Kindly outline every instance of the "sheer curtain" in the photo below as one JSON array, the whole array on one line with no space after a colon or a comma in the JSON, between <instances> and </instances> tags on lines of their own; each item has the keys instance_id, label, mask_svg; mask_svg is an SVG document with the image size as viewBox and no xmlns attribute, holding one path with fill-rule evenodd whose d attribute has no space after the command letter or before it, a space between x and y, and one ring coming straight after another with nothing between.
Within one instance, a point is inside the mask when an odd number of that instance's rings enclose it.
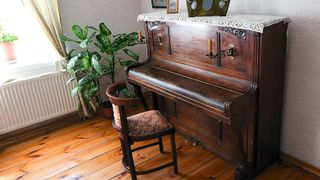
<instances>
[{"instance_id":1,"label":"sheer curtain","mask_svg":"<svg viewBox=\"0 0 320 180\"><path fill-rule=\"evenodd\" d=\"M66 54L64 45L59 39L59 35L63 34L58 4L58 0L24 0L25 5L31 10L34 16L38 19L39 23L50 41L58 53L59 53L60 57L59 61L56 63L58 71L65 68L65 60Z\"/></svg>"}]
</instances>

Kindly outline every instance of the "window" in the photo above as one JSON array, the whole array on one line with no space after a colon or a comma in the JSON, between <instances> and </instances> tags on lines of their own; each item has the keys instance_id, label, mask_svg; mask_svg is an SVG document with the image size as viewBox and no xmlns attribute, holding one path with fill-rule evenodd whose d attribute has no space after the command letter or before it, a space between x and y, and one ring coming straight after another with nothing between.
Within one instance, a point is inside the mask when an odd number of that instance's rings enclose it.
<instances>
[{"instance_id":1,"label":"window","mask_svg":"<svg viewBox=\"0 0 320 180\"><path fill-rule=\"evenodd\" d=\"M55 71L55 63L58 59L58 55L47 38L36 19L32 15L30 11L26 8L21 0L0 0L0 24L5 30L5 32L16 35L19 39L15 44L16 54L17 56L16 63L10 64L2 59L0 63L0 83L6 81L10 79L20 79L39 74L47 73L51 71Z\"/></svg>"}]
</instances>

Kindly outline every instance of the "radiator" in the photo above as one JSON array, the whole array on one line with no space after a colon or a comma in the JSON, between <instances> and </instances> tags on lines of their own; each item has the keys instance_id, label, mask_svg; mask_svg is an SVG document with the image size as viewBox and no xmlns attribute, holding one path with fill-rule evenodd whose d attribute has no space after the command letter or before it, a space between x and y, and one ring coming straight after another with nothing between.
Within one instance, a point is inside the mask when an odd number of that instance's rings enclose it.
<instances>
[{"instance_id":1,"label":"radiator","mask_svg":"<svg viewBox=\"0 0 320 180\"><path fill-rule=\"evenodd\" d=\"M0 85L0 134L2 134L21 128L28 126L67 114L76 111L77 103L77 98L72 98L70 92L74 85L74 84L66 85L66 81L71 77L65 73L58 73L58 72L42 76L12 83L3 85Z\"/></svg>"}]
</instances>

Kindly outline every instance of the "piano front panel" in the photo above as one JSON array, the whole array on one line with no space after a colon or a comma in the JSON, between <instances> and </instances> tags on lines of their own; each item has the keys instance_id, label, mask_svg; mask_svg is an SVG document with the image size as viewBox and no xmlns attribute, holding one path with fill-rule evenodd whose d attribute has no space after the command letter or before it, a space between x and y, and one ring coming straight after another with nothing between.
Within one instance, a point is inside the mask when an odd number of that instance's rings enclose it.
<instances>
[{"instance_id":1,"label":"piano front panel","mask_svg":"<svg viewBox=\"0 0 320 180\"><path fill-rule=\"evenodd\" d=\"M215 64L217 63L216 59L211 59L207 56L208 52L208 40L211 39L213 43L213 50L217 49L217 43L216 34L214 29L207 26L200 26L196 25L192 26L183 26L174 24L170 24L170 37L173 37L171 42L172 56L172 60L178 60L182 63L199 67L203 68L206 67L215 68Z\"/></svg>"},{"instance_id":2,"label":"piano front panel","mask_svg":"<svg viewBox=\"0 0 320 180\"><path fill-rule=\"evenodd\" d=\"M251 81L255 79L254 77L253 66L257 60L252 55L253 51L248 51L248 49L252 49L253 38L248 38L253 35L245 32L245 36L240 36L219 30L215 27L196 25L185 25L170 23L150 22L148 23L149 41L149 46L151 50L151 56L156 59L172 61L209 71L233 77ZM212 50L214 55L220 52L221 57L211 58L207 56L209 54L208 41L210 38L212 41ZM235 47L236 49L234 57L224 56L226 55L221 52L230 48L231 47Z\"/></svg>"},{"instance_id":3,"label":"piano front panel","mask_svg":"<svg viewBox=\"0 0 320 180\"><path fill-rule=\"evenodd\" d=\"M228 49L231 47L235 47L236 51L235 52L235 57L228 56L222 57L221 61L222 67L222 68L227 70L231 70L238 74L238 76L248 80L253 80L253 71L254 67L253 66L255 61L252 56L253 52L251 52L251 49L253 49L252 44L253 44L252 39L237 36L230 33L226 33L222 32L220 36L221 38L221 49L224 50Z\"/></svg>"},{"instance_id":4,"label":"piano front panel","mask_svg":"<svg viewBox=\"0 0 320 180\"><path fill-rule=\"evenodd\" d=\"M152 48L151 49L152 55L155 57L160 58L164 56L169 56L171 53L170 39L169 32L169 27L167 24L163 23L150 23L148 28L152 30L148 32L150 33L149 34L150 40L149 38L149 43Z\"/></svg>"}]
</instances>

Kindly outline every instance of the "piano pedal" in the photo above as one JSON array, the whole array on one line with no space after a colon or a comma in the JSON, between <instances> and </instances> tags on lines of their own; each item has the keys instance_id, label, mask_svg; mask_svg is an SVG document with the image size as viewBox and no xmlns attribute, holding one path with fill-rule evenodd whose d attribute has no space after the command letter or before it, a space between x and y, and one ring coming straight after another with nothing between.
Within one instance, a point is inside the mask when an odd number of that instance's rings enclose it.
<instances>
[{"instance_id":1,"label":"piano pedal","mask_svg":"<svg viewBox=\"0 0 320 180\"><path fill-rule=\"evenodd\" d=\"M195 138L192 138L191 143L192 141L192 146L197 146L201 144L200 141Z\"/></svg>"},{"instance_id":2,"label":"piano pedal","mask_svg":"<svg viewBox=\"0 0 320 180\"><path fill-rule=\"evenodd\" d=\"M197 146L201 144L200 141L193 137L189 137L185 139L185 142L186 144L190 142L192 145L193 146Z\"/></svg>"}]
</instances>

